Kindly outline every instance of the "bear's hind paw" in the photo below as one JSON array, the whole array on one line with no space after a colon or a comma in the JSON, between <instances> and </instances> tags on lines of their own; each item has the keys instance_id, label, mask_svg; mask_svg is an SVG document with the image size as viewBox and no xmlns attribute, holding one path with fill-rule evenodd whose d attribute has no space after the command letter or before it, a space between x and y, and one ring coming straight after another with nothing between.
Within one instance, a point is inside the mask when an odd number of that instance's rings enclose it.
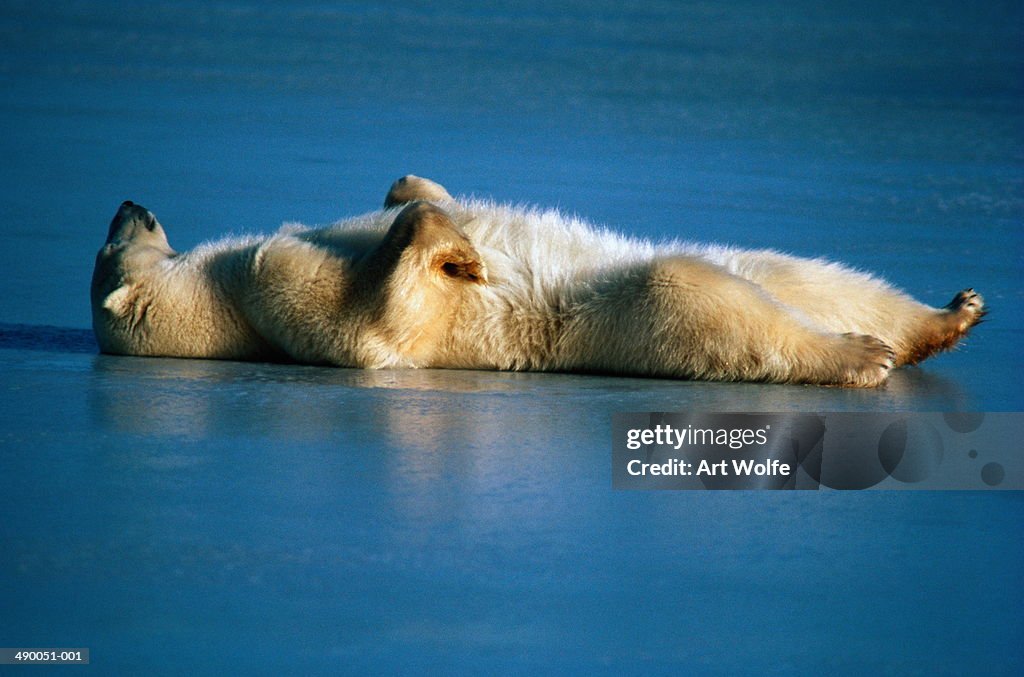
<instances>
[{"instance_id":1,"label":"bear's hind paw","mask_svg":"<svg viewBox=\"0 0 1024 677\"><path fill-rule=\"evenodd\" d=\"M836 378L830 382L834 385L853 387L877 387L885 382L895 364L896 354L892 348L876 337L860 334L848 333L841 336L842 341Z\"/></svg>"},{"instance_id":2,"label":"bear's hind paw","mask_svg":"<svg viewBox=\"0 0 1024 677\"><path fill-rule=\"evenodd\" d=\"M959 291L948 304L938 311L933 311L912 336L905 356L901 358L900 363L915 364L938 352L953 348L975 326L980 323L988 312L983 297L971 288Z\"/></svg>"},{"instance_id":3,"label":"bear's hind paw","mask_svg":"<svg viewBox=\"0 0 1024 677\"><path fill-rule=\"evenodd\" d=\"M955 330L962 334L967 332L970 328L979 323L987 313L983 297L972 288L968 288L957 293L952 300L944 309Z\"/></svg>"}]
</instances>

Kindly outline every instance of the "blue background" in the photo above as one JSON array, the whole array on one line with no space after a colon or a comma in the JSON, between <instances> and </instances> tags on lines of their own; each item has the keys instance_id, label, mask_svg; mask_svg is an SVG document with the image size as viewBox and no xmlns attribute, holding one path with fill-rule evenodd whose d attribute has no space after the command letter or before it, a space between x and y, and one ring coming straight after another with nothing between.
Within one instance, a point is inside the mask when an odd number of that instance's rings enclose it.
<instances>
[{"instance_id":1,"label":"blue background","mask_svg":"<svg viewBox=\"0 0 1024 677\"><path fill-rule=\"evenodd\" d=\"M1022 501L1017 492L640 493L611 491L610 415L618 411L1023 410L1024 10L1020 3L742 2L560 3L70 2L52 6L7 1L0 17L0 373L0 646L90 646L93 672L338 672L815 673L1019 674L1024 668ZM942 306L963 286L983 292L993 313L960 350L894 374L887 387L872 391L546 375L461 372L385 372L98 356L88 328L91 264L118 203L129 198L154 210L178 250L227 232L269 232L288 219L320 224L378 208L392 179L409 172L435 178L454 192L558 207L634 235L724 242L834 258L881 274L926 302Z\"/></svg>"}]
</instances>

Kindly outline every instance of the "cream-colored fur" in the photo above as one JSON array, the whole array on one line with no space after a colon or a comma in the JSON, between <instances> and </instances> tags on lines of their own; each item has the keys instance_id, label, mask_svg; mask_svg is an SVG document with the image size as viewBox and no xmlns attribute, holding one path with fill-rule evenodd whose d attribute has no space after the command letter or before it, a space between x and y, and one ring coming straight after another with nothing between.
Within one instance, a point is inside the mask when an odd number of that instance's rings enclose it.
<instances>
[{"instance_id":1,"label":"cream-colored fur","mask_svg":"<svg viewBox=\"0 0 1024 677\"><path fill-rule=\"evenodd\" d=\"M869 386L882 384L893 366L916 362L957 342L984 315L982 297L967 289L942 310L925 306L875 277L827 261L802 259L774 252L674 243L657 245L608 232L561 213L451 198L443 186L411 175L395 182L385 201L388 208L320 229L289 227L270 237L227 239L179 255L171 249L161 226L146 209L125 202L112 222L107 242L98 255L92 290L94 327L102 351L122 354L237 359L279 359L357 367L422 367L591 372L687 378Z\"/></svg>"}]
</instances>

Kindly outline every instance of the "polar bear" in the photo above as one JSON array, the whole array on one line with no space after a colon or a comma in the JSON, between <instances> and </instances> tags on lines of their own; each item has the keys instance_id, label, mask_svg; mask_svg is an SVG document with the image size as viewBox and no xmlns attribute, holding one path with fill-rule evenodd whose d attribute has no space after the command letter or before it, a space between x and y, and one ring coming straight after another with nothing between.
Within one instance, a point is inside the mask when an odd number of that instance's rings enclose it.
<instances>
[{"instance_id":1,"label":"polar bear","mask_svg":"<svg viewBox=\"0 0 1024 677\"><path fill-rule=\"evenodd\" d=\"M892 368L916 362L956 344L986 314L982 297L968 288L942 308L930 308L871 275L823 260L798 258L773 251L678 243L654 244L602 230L565 214L475 200L455 200L441 184L410 175L395 182L386 196L384 209L319 229L291 226L271 236L224 239L179 255L170 246L163 228L150 211L129 201L120 206L97 258L92 285L93 324L101 351L116 354L252 360L274 360L368 368L418 367L582 372L695 379L873 387L884 383Z\"/></svg>"}]
</instances>

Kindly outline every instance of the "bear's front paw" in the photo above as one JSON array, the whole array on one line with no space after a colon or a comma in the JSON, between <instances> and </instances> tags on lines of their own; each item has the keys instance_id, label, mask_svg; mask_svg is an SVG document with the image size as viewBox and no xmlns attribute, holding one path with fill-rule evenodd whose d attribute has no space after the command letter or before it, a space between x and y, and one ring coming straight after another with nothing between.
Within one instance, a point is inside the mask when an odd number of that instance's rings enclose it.
<instances>
[{"instance_id":1,"label":"bear's front paw","mask_svg":"<svg viewBox=\"0 0 1024 677\"><path fill-rule=\"evenodd\" d=\"M384 207L389 208L421 200L440 202L451 201L452 197L443 186L431 180L409 174L402 177L394 182L385 198Z\"/></svg>"}]
</instances>

